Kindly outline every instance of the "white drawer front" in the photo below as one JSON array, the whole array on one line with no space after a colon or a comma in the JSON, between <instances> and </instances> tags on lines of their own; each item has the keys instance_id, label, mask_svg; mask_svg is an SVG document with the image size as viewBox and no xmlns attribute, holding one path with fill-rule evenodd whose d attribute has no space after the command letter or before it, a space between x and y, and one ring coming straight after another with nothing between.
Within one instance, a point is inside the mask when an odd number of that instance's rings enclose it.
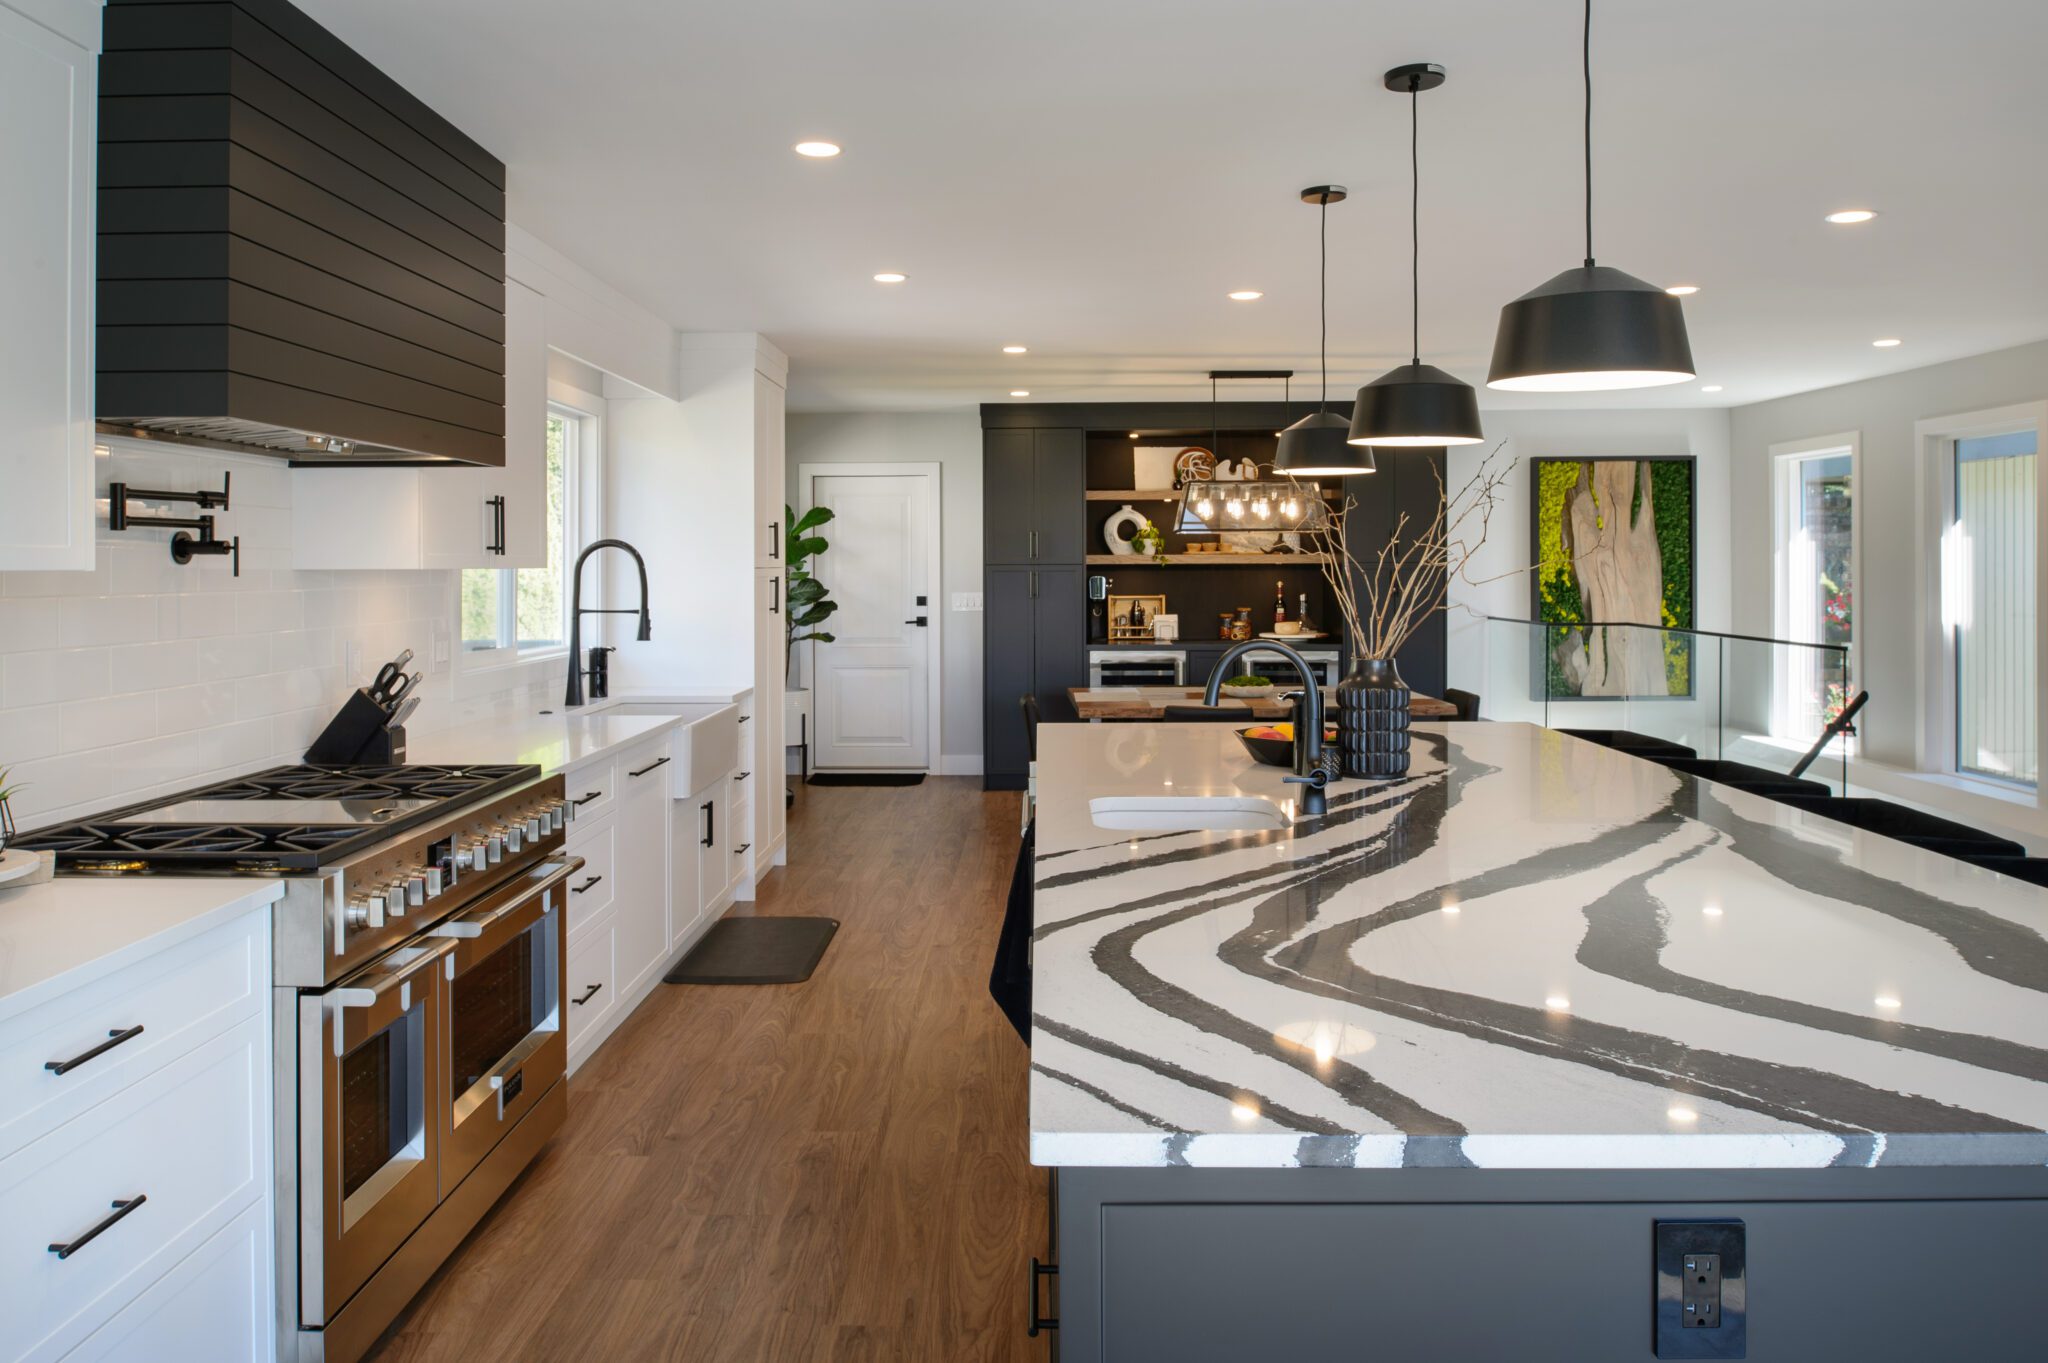
<instances>
[{"instance_id":1,"label":"white drawer front","mask_svg":"<svg viewBox=\"0 0 2048 1363\"><path fill-rule=\"evenodd\" d=\"M263 1016L268 977L268 907L0 1024L0 1158L9 1155L176 1058L240 1016ZM70 1066L60 1075L47 1067L52 1064ZM87 1059L101 1045L108 1048Z\"/></svg>"},{"instance_id":2,"label":"white drawer front","mask_svg":"<svg viewBox=\"0 0 2048 1363\"><path fill-rule=\"evenodd\" d=\"M570 945L568 953L567 1044L572 1071L592 1046L589 1038L597 1034L619 1002L615 979L615 949L613 920L608 918L596 924Z\"/></svg>"},{"instance_id":3,"label":"white drawer front","mask_svg":"<svg viewBox=\"0 0 2048 1363\"><path fill-rule=\"evenodd\" d=\"M12 1361L54 1359L80 1342L252 1203L260 1205L268 1176L267 1027L253 1016L121 1092L107 1102L0 1163L0 1322L0 1355ZM141 1197L144 1202L62 1260L48 1245L74 1243L111 1214L114 1203Z\"/></svg>"},{"instance_id":4,"label":"white drawer front","mask_svg":"<svg viewBox=\"0 0 2048 1363\"><path fill-rule=\"evenodd\" d=\"M591 763L564 773L565 793L578 821L599 817L609 813L613 807L617 772L613 761L606 760ZM577 829L573 822L568 830L572 838Z\"/></svg>"},{"instance_id":5,"label":"white drawer front","mask_svg":"<svg viewBox=\"0 0 2048 1363\"><path fill-rule=\"evenodd\" d=\"M595 920L612 904L615 886L614 821L608 819L587 829L572 824L573 833L564 850L585 860L585 868L570 879L565 899L567 906L567 930L572 937L587 924Z\"/></svg>"},{"instance_id":6,"label":"white drawer front","mask_svg":"<svg viewBox=\"0 0 2048 1363\"><path fill-rule=\"evenodd\" d=\"M270 1284L273 1272L270 1218L260 1202L246 1209L66 1357L64 1363L164 1363L168 1360L214 1360L267 1363L274 1355Z\"/></svg>"}]
</instances>

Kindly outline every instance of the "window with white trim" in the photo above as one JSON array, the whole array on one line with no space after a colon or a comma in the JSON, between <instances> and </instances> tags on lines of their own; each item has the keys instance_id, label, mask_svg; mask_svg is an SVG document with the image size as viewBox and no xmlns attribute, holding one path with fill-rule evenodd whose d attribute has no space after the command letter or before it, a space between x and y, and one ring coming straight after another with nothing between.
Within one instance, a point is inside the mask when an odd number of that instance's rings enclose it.
<instances>
[{"instance_id":1,"label":"window with white trim","mask_svg":"<svg viewBox=\"0 0 2048 1363\"><path fill-rule=\"evenodd\" d=\"M468 569L461 572L457 610L464 670L476 670L560 656L566 648L570 591L568 567L592 536L602 456L602 418L599 412L557 400L548 405L545 455L547 563L542 567L514 569Z\"/></svg>"},{"instance_id":2,"label":"window with white trim","mask_svg":"<svg viewBox=\"0 0 2048 1363\"><path fill-rule=\"evenodd\" d=\"M2038 783L2038 710L2036 565L2038 430L2028 429L1957 437L1952 443L1950 523L1944 538L1943 598L1951 642L1955 770L2029 786Z\"/></svg>"}]
</instances>

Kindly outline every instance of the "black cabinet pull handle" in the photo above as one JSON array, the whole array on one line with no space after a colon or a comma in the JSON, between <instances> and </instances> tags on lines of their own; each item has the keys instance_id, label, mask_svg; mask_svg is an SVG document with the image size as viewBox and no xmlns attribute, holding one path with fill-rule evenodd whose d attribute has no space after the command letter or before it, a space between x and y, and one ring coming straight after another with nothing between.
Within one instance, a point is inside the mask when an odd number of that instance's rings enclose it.
<instances>
[{"instance_id":1,"label":"black cabinet pull handle","mask_svg":"<svg viewBox=\"0 0 2048 1363\"><path fill-rule=\"evenodd\" d=\"M1028 1337L1037 1337L1042 1329L1059 1329L1058 1317L1048 1317L1041 1314L1040 1303L1040 1284L1044 1279L1058 1276L1059 1269L1057 1265L1042 1264L1035 1256L1030 1259L1030 1275L1028 1291Z\"/></svg>"},{"instance_id":2,"label":"black cabinet pull handle","mask_svg":"<svg viewBox=\"0 0 2048 1363\"><path fill-rule=\"evenodd\" d=\"M734 855L738 856L744 854L749 851L751 847L751 843L741 843L734 850Z\"/></svg>"},{"instance_id":3,"label":"black cabinet pull handle","mask_svg":"<svg viewBox=\"0 0 2048 1363\"><path fill-rule=\"evenodd\" d=\"M749 722L752 717L751 715L743 714L737 717L737 723L742 724Z\"/></svg>"},{"instance_id":4,"label":"black cabinet pull handle","mask_svg":"<svg viewBox=\"0 0 2048 1363\"><path fill-rule=\"evenodd\" d=\"M707 848L713 846L715 839L715 824L714 801L707 801L701 806L705 816L704 831L700 841L702 846Z\"/></svg>"},{"instance_id":5,"label":"black cabinet pull handle","mask_svg":"<svg viewBox=\"0 0 2048 1363\"><path fill-rule=\"evenodd\" d=\"M487 546L487 551L499 555L507 554L506 535L506 498L501 495L487 499L487 505L492 508L494 542Z\"/></svg>"},{"instance_id":6,"label":"black cabinet pull handle","mask_svg":"<svg viewBox=\"0 0 2048 1363\"><path fill-rule=\"evenodd\" d=\"M570 801L573 805L579 808L583 805L602 797L603 793L601 790L587 792L581 797Z\"/></svg>"},{"instance_id":7,"label":"black cabinet pull handle","mask_svg":"<svg viewBox=\"0 0 2048 1363\"><path fill-rule=\"evenodd\" d=\"M771 613L780 613L780 576L773 576L771 580L772 595L771 608Z\"/></svg>"},{"instance_id":8,"label":"black cabinet pull handle","mask_svg":"<svg viewBox=\"0 0 2048 1363\"><path fill-rule=\"evenodd\" d=\"M572 1005L580 1006L588 1003L604 986L600 983L590 985L582 996L572 999Z\"/></svg>"},{"instance_id":9,"label":"black cabinet pull handle","mask_svg":"<svg viewBox=\"0 0 2048 1363\"><path fill-rule=\"evenodd\" d=\"M61 1260L67 1259L147 1201L146 1195L138 1194L134 1198L112 1202L113 1212L70 1243L51 1243L47 1249Z\"/></svg>"},{"instance_id":10,"label":"black cabinet pull handle","mask_svg":"<svg viewBox=\"0 0 2048 1363\"><path fill-rule=\"evenodd\" d=\"M603 880L603 875L592 875L582 885L571 887L571 892L579 895L585 893Z\"/></svg>"},{"instance_id":11,"label":"black cabinet pull handle","mask_svg":"<svg viewBox=\"0 0 2048 1363\"><path fill-rule=\"evenodd\" d=\"M143 1033L145 1028L140 1024L126 1029L113 1029L109 1031L107 1040L78 1055L67 1060L46 1062L44 1068L55 1075L63 1075Z\"/></svg>"},{"instance_id":12,"label":"black cabinet pull handle","mask_svg":"<svg viewBox=\"0 0 2048 1363\"><path fill-rule=\"evenodd\" d=\"M770 542L770 559L779 559L779 551L781 535L781 522L770 522L771 537Z\"/></svg>"},{"instance_id":13,"label":"black cabinet pull handle","mask_svg":"<svg viewBox=\"0 0 2048 1363\"><path fill-rule=\"evenodd\" d=\"M740 771L734 778L736 782L745 780L750 776L750 772L746 771Z\"/></svg>"},{"instance_id":14,"label":"black cabinet pull handle","mask_svg":"<svg viewBox=\"0 0 2048 1363\"><path fill-rule=\"evenodd\" d=\"M640 777L671 761L671 757L663 756L644 768L629 771L629 775L633 777Z\"/></svg>"}]
</instances>

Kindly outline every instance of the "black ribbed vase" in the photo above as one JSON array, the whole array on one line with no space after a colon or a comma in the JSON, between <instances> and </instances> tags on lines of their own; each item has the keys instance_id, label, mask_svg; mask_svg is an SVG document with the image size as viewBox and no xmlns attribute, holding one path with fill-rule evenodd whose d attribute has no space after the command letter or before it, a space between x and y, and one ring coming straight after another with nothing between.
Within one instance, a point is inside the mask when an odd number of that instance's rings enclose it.
<instances>
[{"instance_id":1,"label":"black ribbed vase","mask_svg":"<svg viewBox=\"0 0 2048 1363\"><path fill-rule=\"evenodd\" d=\"M1336 687L1338 742L1346 778L1386 779L1406 775L1410 760L1410 691L1392 659L1359 660Z\"/></svg>"}]
</instances>

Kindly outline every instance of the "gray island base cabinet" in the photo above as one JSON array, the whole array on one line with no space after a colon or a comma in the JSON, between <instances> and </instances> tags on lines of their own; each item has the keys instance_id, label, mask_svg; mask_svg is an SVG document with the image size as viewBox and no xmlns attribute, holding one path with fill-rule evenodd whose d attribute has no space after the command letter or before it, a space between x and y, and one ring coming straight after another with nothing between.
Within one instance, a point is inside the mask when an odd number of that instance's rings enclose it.
<instances>
[{"instance_id":1,"label":"gray island base cabinet","mask_svg":"<svg viewBox=\"0 0 2048 1363\"><path fill-rule=\"evenodd\" d=\"M1254 765L1225 725L1045 725L1039 736L1033 882L1032 1160L1058 1172L1056 1313L1064 1363L1143 1360L1631 1360L1735 1357L1784 1363L2048 1359L2041 1248L2048 1239L2048 890L1532 725L1418 722L1406 778L1333 785L1327 815L1299 819L1282 771ZM1203 830L1204 811L1263 800L1269 828ZM1091 803L1106 799L1151 821L1135 829L1098 827Z\"/></svg>"},{"instance_id":2,"label":"gray island base cabinet","mask_svg":"<svg viewBox=\"0 0 2048 1363\"><path fill-rule=\"evenodd\" d=\"M2048 1355L2043 1327L2041 1246L2048 1241L2048 1170L2033 1168L1645 1171L1066 1168L1059 1172L1058 1330L1061 1363L1379 1360L1421 1363L1636 1363L1661 1357L1745 1357L1754 1363L2035 1362ZM1659 1354L1655 1344L1653 1235L1658 1221L1740 1220L1748 1247L1746 1352Z\"/></svg>"}]
</instances>

